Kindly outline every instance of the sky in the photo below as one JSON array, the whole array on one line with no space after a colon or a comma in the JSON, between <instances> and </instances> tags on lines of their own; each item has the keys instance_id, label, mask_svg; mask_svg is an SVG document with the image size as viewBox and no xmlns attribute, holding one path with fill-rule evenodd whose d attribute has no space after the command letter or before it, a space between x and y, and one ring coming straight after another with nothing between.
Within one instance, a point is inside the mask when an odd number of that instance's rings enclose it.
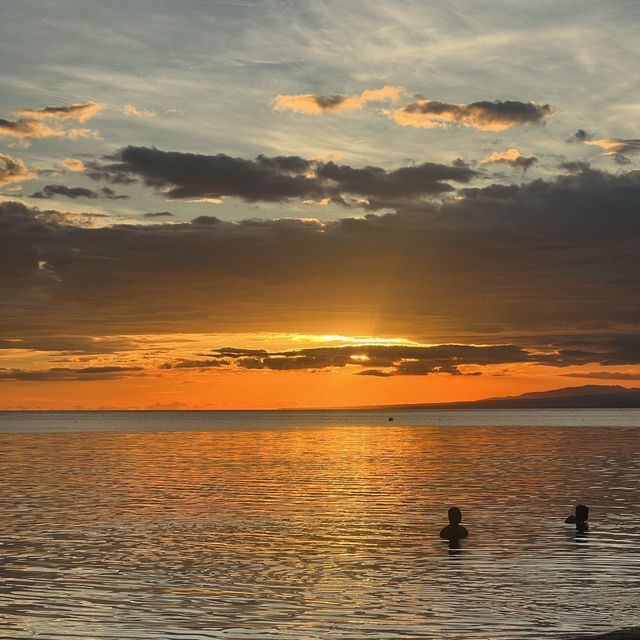
<instances>
[{"instance_id":1,"label":"sky","mask_svg":"<svg viewBox=\"0 0 640 640\"><path fill-rule=\"evenodd\" d=\"M0 387L1 409L202 409L334 407L469 400L590 384L640 385L640 81L640 5L636 0L494 1L424 1L200 0L164 1L22 0L0 4Z\"/></svg>"}]
</instances>

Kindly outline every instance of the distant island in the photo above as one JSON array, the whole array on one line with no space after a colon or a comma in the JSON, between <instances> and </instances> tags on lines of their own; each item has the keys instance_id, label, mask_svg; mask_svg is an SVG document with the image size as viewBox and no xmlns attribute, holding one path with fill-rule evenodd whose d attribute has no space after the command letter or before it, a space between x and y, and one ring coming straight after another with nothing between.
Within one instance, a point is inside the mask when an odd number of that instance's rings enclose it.
<instances>
[{"instance_id":1,"label":"distant island","mask_svg":"<svg viewBox=\"0 0 640 640\"><path fill-rule=\"evenodd\" d=\"M474 401L386 405L380 405L369 408L382 409L525 409L595 408L640 408L640 388L628 388L617 385L585 385L574 387L568 387L542 392L531 392L516 396L489 398Z\"/></svg>"}]
</instances>

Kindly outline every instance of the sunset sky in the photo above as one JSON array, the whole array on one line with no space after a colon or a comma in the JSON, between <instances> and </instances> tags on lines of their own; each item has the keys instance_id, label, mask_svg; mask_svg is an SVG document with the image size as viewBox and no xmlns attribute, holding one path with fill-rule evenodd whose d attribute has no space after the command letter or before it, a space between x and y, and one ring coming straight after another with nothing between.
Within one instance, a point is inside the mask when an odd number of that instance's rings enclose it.
<instances>
[{"instance_id":1,"label":"sunset sky","mask_svg":"<svg viewBox=\"0 0 640 640\"><path fill-rule=\"evenodd\" d=\"M637 28L640 6L636 0L495 1L485 2L254 0L111 1L19 0L0 7L0 409L332 407L467 400L588 384L640 385L640 44Z\"/></svg>"}]
</instances>

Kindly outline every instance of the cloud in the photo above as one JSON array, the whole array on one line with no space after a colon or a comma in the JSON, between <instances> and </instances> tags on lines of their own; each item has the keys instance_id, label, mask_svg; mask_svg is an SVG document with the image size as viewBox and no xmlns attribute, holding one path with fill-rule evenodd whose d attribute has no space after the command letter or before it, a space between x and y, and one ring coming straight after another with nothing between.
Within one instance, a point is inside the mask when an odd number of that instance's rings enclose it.
<instances>
[{"instance_id":1,"label":"cloud","mask_svg":"<svg viewBox=\"0 0 640 640\"><path fill-rule=\"evenodd\" d=\"M53 352L58 352L69 355L108 354L124 350L131 350L136 348L136 341L130 338L121 336L113 336L97 337L82 335L46 335L7 340L0 339L0 350L23 350Z\"/></svg>"},{"instance_id":2,"label":"cloud","mask_svg":"<svg viewBox=\"0 0 640 640\"><path fill-rule=\"evenodd\" d=\"M58 367L41 370L33 370L14 368L0 368L0 382L40 382L106 380L128 377L132 374L143 371L143 367L99 366L75 369Z\"/></svg>"},{"instance_id":3,"label":"cloud","mask_svg":"<svg viewBox=\"0 0 640 640\"><path fill-rule=\"evenodd\" d=\"M568 140L568 142L572 142L576 141L581 142L592 139L594 135L590 133L583 129L578 129Z\"/></svg>"},{"instance_id":4,"label":"cloud","mask_svg":"<svg viewBox=\"0 0 640 640\"><path fill-rule=\"evenodd\" d=\"M561 376L566 377L592 379L615 380L634 380L632 381L640 380L640 373L630 372L618 372L596 371L580 373L580 372L561 374Z\"/></svg>"},{"instance_id":5,"label":"cloud","mask_svg":"<svg viewBox=\"0 0 640 640\"><path fill-rule=\"evenodd\" d=\"M0 368L0 382L64 382L85 380L113 380L119 378L124 378L143 370L142 367L87 367L80 369L70 369L63 367L53 367L49 369L34 370L28 369L4 369Z\"/></svg>"},{"instance_id":6,"label":"cloud","mask_svg":"<svg viewBox=\"0 0 640 640\"><path fill-rule=\"evenodd\" d=\"M454 123L484 131L500 131L522 125L543 123L545 119L553 114L554 109L550 104L539 105L532 102L524 102L516 100L499 101L480 101L468 104L459 104L447 103L426 99L420 99L402 108L390 110L386 112L397 124L424 128L445 127Z\"/></svg>"},{"instance_id":7,"label":"cloud","mask_svg":"<svg viewBox=\"0 0 640 640\"><path fill-rule=\"evenodd\" d=\"M390 377L394 375L393 373L376 369L366 369L356 373L355 375L368 376L385 378Z\"/></svg>"},{"instance_id":8,"label":"cloud","mask_svg":"<svg viewBox=\"0 0 640 640\"><path fill-rule=\"evenodd\" d=\"M128 116L132 116L142 118L152 118L156 116L156 111L140 108L139 108L132 104L126 104L123 108L123 113Z\"/></svg>"},{"instance_id":9,"label":"cloud","mask_svg":"<svg viewBox=\"0 0 640 640\"><path fill-rule=\"evenodd\" d=\"M230 364L230 360L220 359L209 359L205 360L185 359L181 359L170 362L167 362L161 365L161 369L188 369L211 368L216 368L226 366Z\"/></svg>"},{"instance_id":10,"label":"cloud","mask_svg":"<svg viewBox=\"0 0 640 640\"><path fill-rule=\"evenodd\" d=\"M74 120L83 123L94 117L105 108L105 104L93 102L82 104L75 104L67 106L47 107L39 110L29 109L22 109L14 111L14 115L31 121L46 120Z\"/></svg>"},{"instance_id":11,"label":"cloud","mask_svg":"<svg viewBox=\"0 0 640 640\"><path fill-rule=\"evenodd\" d=\"M131 184L137 182L137 179L128 174L128 168L122 163L113 162L102 164L95 161L90 161L85 163L85 174L90 178L97 181L107 182L113 184Z\"/></svg>"},{"instance_id":12,"label":"cloud","mask_svg":"<svg viewBox=\"0 0 640 640\"><path fill-rule=\"evenodd\" d=\"M585 144L602 148L605 152L601 155L613 157L619 164L626 164L630 163L629 155L640 153L640 139L602 138L595 138L594 134L590 133L583 129L578 129L567 142L581 142Z\"/></svg>"},{"instance_id":13,"label":"cloud","mask_svg":"<svg viewBox=\"0 0 640 640\"><path fill-rule=\"evenodd\" d=\"M348 367L354 370L356 375L380 377L437 375L472 376L483 375L476 367L515 364L537 364L562 368L588 363L607 364L621 360L625 363L640 362L640 340L594 342L579 349L569 349L551 344L524 347L513 344L436 344L428 345L363 343L276 351L236 349L228 347L212 350L208 359L182 359L164 364L161 368L201 368L238 367L242 369L284 371L311 371ZM583 377L578 373L568 375ZM476 369L468 370L469 365ZM589 374L584 377L596 377Z\"/></svg>"},{"instance_id":14,"label":"cloud","mask_svg":"<svg viewBox=\"0 0 640 640\"><path fill-rule=\"evenodd\" d=\"M66 137L72 140L75 140L79 138L83 138L102 139L102 135L98 130L83 128L71 128L66 133Z\"/></svg>"},{"instance_id":15,"label":"cloud","mask_svg":"<svg viewBox=\"0 0 640 640\"><path fill-rule=\"evenodd\" d=\"M74 172L84 172L86 168L84 162L81 160L73 158L65 158L58 162L69 171Z\"/></svg>"},{"instance_id":16,"label":"cloud","mask_svg":"<svg viewBox=\"0 0 640 640\"><path fill-rule=\"evenodd\" d=\"M332 162L313 161L296 156L278 157L258 156L254 161L222 154L206 155L162 151L154 148L129 146L119 151L116 157L118 161L109 165L97 165L92 168L99 176L140 176L146 185L157 188L166 198L192 200L211 199L218 200L223 197L235 197L250 202L275 202L291 200L307 201L328 199L343 204L347 202L345 196L358 199L372 209L388 207L391 203L413 201L454 190L449 181L467 183L478 173L465 165L445 165L426 162L419 165L390 170L372 166L357 168Z\"/></svg>"},{"instance_id":17,"label":"cloud","mask_svg":"<svg viewBox=\"0 0 640 640\"><path fill-rule=\"evenodd\" d=\"M254 354L249 357L242 355L235 357L235 363L242 368L259 369L268 369L280 371L303 370L314 370L347 366L365 367L366 374L361 371L359 375L376 375L383 378L392 375L425 375L437 373L460 374L458 367L464 365L480 365L499 364L530 361L530 357L523 349L510 345L474 345L452 344L422 346L418 345L375 345L359 344L334 347L321 347ZM214 350L213 355L222 356L221 352ZM379 367L391 369L387 371L380 371ZM376 367L376 373L372 373L371 367Z\"/></svg>"},{"instance_id":18,"label":"cloud","mask_svg":"<svg viewBox=\"0 0 640 640\"><path fill-rule=\"evenodd\" d=\"M60 195L73 199L80 198L87 198L92 199L103 198L113 200L128 199L129 196L116 194L108 187L104 187L98 190L93 190L82 187L70 187L58 184L50 184L44 186L41 190L30 195L33 198L54 198Z\"/></svg>"},{"instance_id":19,"label":"cloud","mask_svg":"<svg viewBox=\"0 0 640 640\"><path fill-rule=\"evenodd\" d=\"M40 110L24 109L14 111L14 115L18 116L18 120L12 121L0 118L0 136L9 136L21 139L33 139L55 137L65 137L72 140L89 137L98 139L101 137L98 131L85 128L73 128L66 130L56 124L51 125L46 122L51 121L57 123L68 120L74 120L83 123L92 118L104 108L104 104L93 102L59 107L46 107Z\"/></svg>"},{"instance_id":20,"label":"cloud","mask_svg":"<svg viewBox=\"0 0 640 640\"><path fill-rule=\"evenodd\" d=\"M635 154L640 153L640 139L617 139L605 138L603 139L592 139L583 141L585 144L597 146L601 147L604 151L604 156L613 156L620 164L626 164L630 162L628 156Z\"/></svg>"},{"instance_id":21,"label":"cloud","mask_svg":"<svg viewBox=\"0 0 640 640\"><path fill-rule=\"evenodd\" d=\"M525 170L532 166L539 159L534 156L524 156L517 148L512 148L505 151L497 152L492 153L489 157L482 161L483 164L492 163L502 163Z\"/></svg>"},{"instance_id":22,"label":"cloud","mask_svg":"<svg viewBox=\"0 0 640 640\"><path fill-rule=\"evenodd\" d=\"M304 114L317 115L362 109L364 105L370 102L396 102L404 91L401 87L385 86L380 89L366 90L359 95L351 96L337 94L330 96L321 96L313 94L287 95L277 96L274 105L274 111L291 111Z\"/></svg>"},{"instance_id":23,"label":"cloud","mask_svg":"<svg viewBox=\"0 0 640 640\"><path fill-rule=\"evenodd\" d=\"M638 312L634 292L640 277L640 171L612 173L586 168L573 173L511 185L496 184L458 190L456 197L441 203L401 201L393 213L363 215L322 222L311 219L253 219L233 222L217 219L147 224L118 224L91 226L83 216L11 202L0 202L0 334L9 339L38 335L85 334L88 317L95 335L122 335L146 332L284 331L314 333L343 333L346 325L356 333L396 336L433 341L465 341L463 336L477 336L477 342L496 342L502 336L520 345L519 336L552 336L557 343L557 332L599 332L612 336L637 326ZM550 366L596 362L627 363L640 357L640 349L628 340L616 345L564 344L557 351L542 349ZM260 361L260 354L244 354L248 358ZM381 368L371 361L366 368Z\"/></svg>"},{"instance_id":24,"label":"cloud","mask_svg":"<svg viewBox=\"0 0 640 640\"><path fill-rule=\"evenodd\" d=\"M168 211L163 211L161 212L151 212L145 213L142 215L146 218L154 218L173 217L174 214Z\"/></svg>"},{"instance_id":25,"label":"cloud","mask_svg":"<svg viewBox=\"0 0 640 640\"><path fill-rule=\"evenodd\" d=\"M38 120L32 120L22 119L15 121L11 121L0 118L0 136L9 136L21 139L28 138L64 137L67 135L64 129L57 127L52 127Z\"/></svg>"},{"instance_id":26,"label":"cloud","mask_svg":"<svg viewBox=\"0 0 640 640\"><path fill-rule=\"evenodd\" d=\"M36 178L35 172L29 170L24 163L19 159L15 159L8 155L0 153L0 187L13 183L30 180Z\"/></svg>"}]
</instances>

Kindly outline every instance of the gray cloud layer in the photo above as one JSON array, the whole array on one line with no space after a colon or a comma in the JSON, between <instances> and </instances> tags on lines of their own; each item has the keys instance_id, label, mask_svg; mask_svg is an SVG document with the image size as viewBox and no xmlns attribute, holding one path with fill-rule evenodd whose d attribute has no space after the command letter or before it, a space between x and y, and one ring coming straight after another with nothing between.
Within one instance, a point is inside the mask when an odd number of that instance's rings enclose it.
<instances>
[{"instance_id":1,"label":"gray cloud layer","mask_svg":"<svg viewBox=\"0 0 640 640\"><path fill-rule=\"evenodd\" d=\"M616 175L585 168L579 173L517 185L466 189L459 199L440 205L402 205L395 213L344 219L324 224L315 221L291 219L226 222L211 217L188 224L119 225L84 229L75 217L55 211L39 211L18 203L0 203L0 334L11 339L37 334L116 335L159 331L228 331L253 330L343 332L345 327L357 327L360 333L413 336L454 335L461 331L487 336L561 330L615 332L637 323L640 237L640 172ZM337 178L347 185L350 175ZM374 317L375 325L361 323Z\"/></svg>"},{"instance_id":2,"label":"gray cloud layer","mask_svg":"<svg viewBox=\"0 0 640 640\"><path fill-rule=\"evenodd\" d=\"M296 156L258 157L254 160L230 157L224 154L206 155L162 151L154 148L128 146L119 152L116 163L93 166L91 175L114 182L141 177L145 184L160 190L167 198L188 199L234 197L250 202L276 202L296 199L320 201L327 198L342 202L344 197L359 198L374 201L381 207L393 202L406 201L454 191L449 182L467 183L478 173L463 164L451 166L427 162L420 165L388 170L372 166L356 168L331 162L317 162Z\"/></svg>"}]
</instances>

